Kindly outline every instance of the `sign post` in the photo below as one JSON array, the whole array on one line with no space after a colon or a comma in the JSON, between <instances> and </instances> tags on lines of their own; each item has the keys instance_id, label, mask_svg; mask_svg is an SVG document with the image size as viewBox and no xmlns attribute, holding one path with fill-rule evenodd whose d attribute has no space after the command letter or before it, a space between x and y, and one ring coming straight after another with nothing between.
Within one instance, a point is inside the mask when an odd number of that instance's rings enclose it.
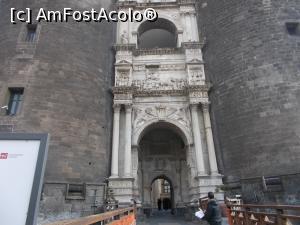
<instances>
[{"instance_id":1,"label":"sign post","mask_svg":"<svg viewBox=\"0 0 300 225\"><path fill-rule=\"evenodd\" d=\"M39 202L42 188L43 177L46 163L48 144L48 134L27 134L9 133L1 134L0 132L0 225L35 225L39 206Z\"/></svg>"}]
</instances>

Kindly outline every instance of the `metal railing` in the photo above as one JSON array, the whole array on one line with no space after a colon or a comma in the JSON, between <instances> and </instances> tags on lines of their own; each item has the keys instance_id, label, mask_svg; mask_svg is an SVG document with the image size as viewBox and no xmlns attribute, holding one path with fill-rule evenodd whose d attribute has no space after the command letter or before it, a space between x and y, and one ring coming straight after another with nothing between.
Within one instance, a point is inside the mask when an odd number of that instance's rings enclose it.
<instances>
[{"instance_id":1,"label":"metal railing","mask_svg":"<svg viewBox=\"0 0 300 225\"><path fill-rule=\"evenodd\" d=\"M109 225L130 225L135 223L136 217L136 209L135 207L131 207L129 208L119 209L117 210L104 213L75 219L60 221L48 224L46 225L90 225L94 224Z\"/></svg>"},{"instance_id":2,"label":"metal railing","mask_svg":"<svg viewBox=\"0 0 300 225\"><path fill-rule=\"evenodd\" d=\"M287 225L300 224L300 206L284 205L254 205L250 204L238 205L227 204L228 209L227 213L229 225L267 225L271 224L280 225Z\"/></svg>"}]
</instances>

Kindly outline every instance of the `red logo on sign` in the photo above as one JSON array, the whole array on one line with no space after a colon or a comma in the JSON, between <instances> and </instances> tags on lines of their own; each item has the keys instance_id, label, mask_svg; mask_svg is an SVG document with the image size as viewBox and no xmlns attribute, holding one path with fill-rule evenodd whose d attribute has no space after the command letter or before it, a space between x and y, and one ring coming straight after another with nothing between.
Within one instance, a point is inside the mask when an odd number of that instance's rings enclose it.
<instances>
[{"instance_id":1,"label":"red logo on sign","mask_svg":"<svg viewBox=\"0 0 300 225\"><path fill-rule=\"evenodd\" d=\"M8 153L0 153L0 159L7 159L8 157Z\"/></svg>"}]
</instances>

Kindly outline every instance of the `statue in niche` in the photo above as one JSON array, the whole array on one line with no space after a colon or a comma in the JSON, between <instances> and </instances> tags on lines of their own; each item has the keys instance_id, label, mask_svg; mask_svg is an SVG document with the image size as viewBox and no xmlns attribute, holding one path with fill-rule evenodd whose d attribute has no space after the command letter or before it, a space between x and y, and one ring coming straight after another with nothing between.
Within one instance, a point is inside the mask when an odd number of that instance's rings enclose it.
<instances>
[{"instance_id":1,"label":"statue in niche","mask_svg":"<svg viewBox=\"0 0 300 225\"><path fill-rule=\"evenodd\" d=\"M129 40L127 32L124 30L122 34L120 40L121 38L121 44L128 44L129 42Z\"/></svg>"}]
</instances>

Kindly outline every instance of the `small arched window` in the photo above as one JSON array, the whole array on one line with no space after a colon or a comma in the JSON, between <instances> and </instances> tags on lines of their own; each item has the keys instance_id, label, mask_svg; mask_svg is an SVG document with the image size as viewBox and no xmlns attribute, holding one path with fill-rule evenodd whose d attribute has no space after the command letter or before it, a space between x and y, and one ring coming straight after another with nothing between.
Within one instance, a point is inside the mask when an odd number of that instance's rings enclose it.
<instances>
[{"instance_id":1,"label":"small arched window","mask_svg":"<svg viewBox=\"0 0 300 225\"><path fill-rule=\"evenodd\" d=\"M147 21L141 24L138 30L138 47L143 49L156 48L176 48L177 46L177 30L175 25L171 22L165 19L161 18L160 18L154 22L151 22Z\"/></svg>"}]
</instances>

